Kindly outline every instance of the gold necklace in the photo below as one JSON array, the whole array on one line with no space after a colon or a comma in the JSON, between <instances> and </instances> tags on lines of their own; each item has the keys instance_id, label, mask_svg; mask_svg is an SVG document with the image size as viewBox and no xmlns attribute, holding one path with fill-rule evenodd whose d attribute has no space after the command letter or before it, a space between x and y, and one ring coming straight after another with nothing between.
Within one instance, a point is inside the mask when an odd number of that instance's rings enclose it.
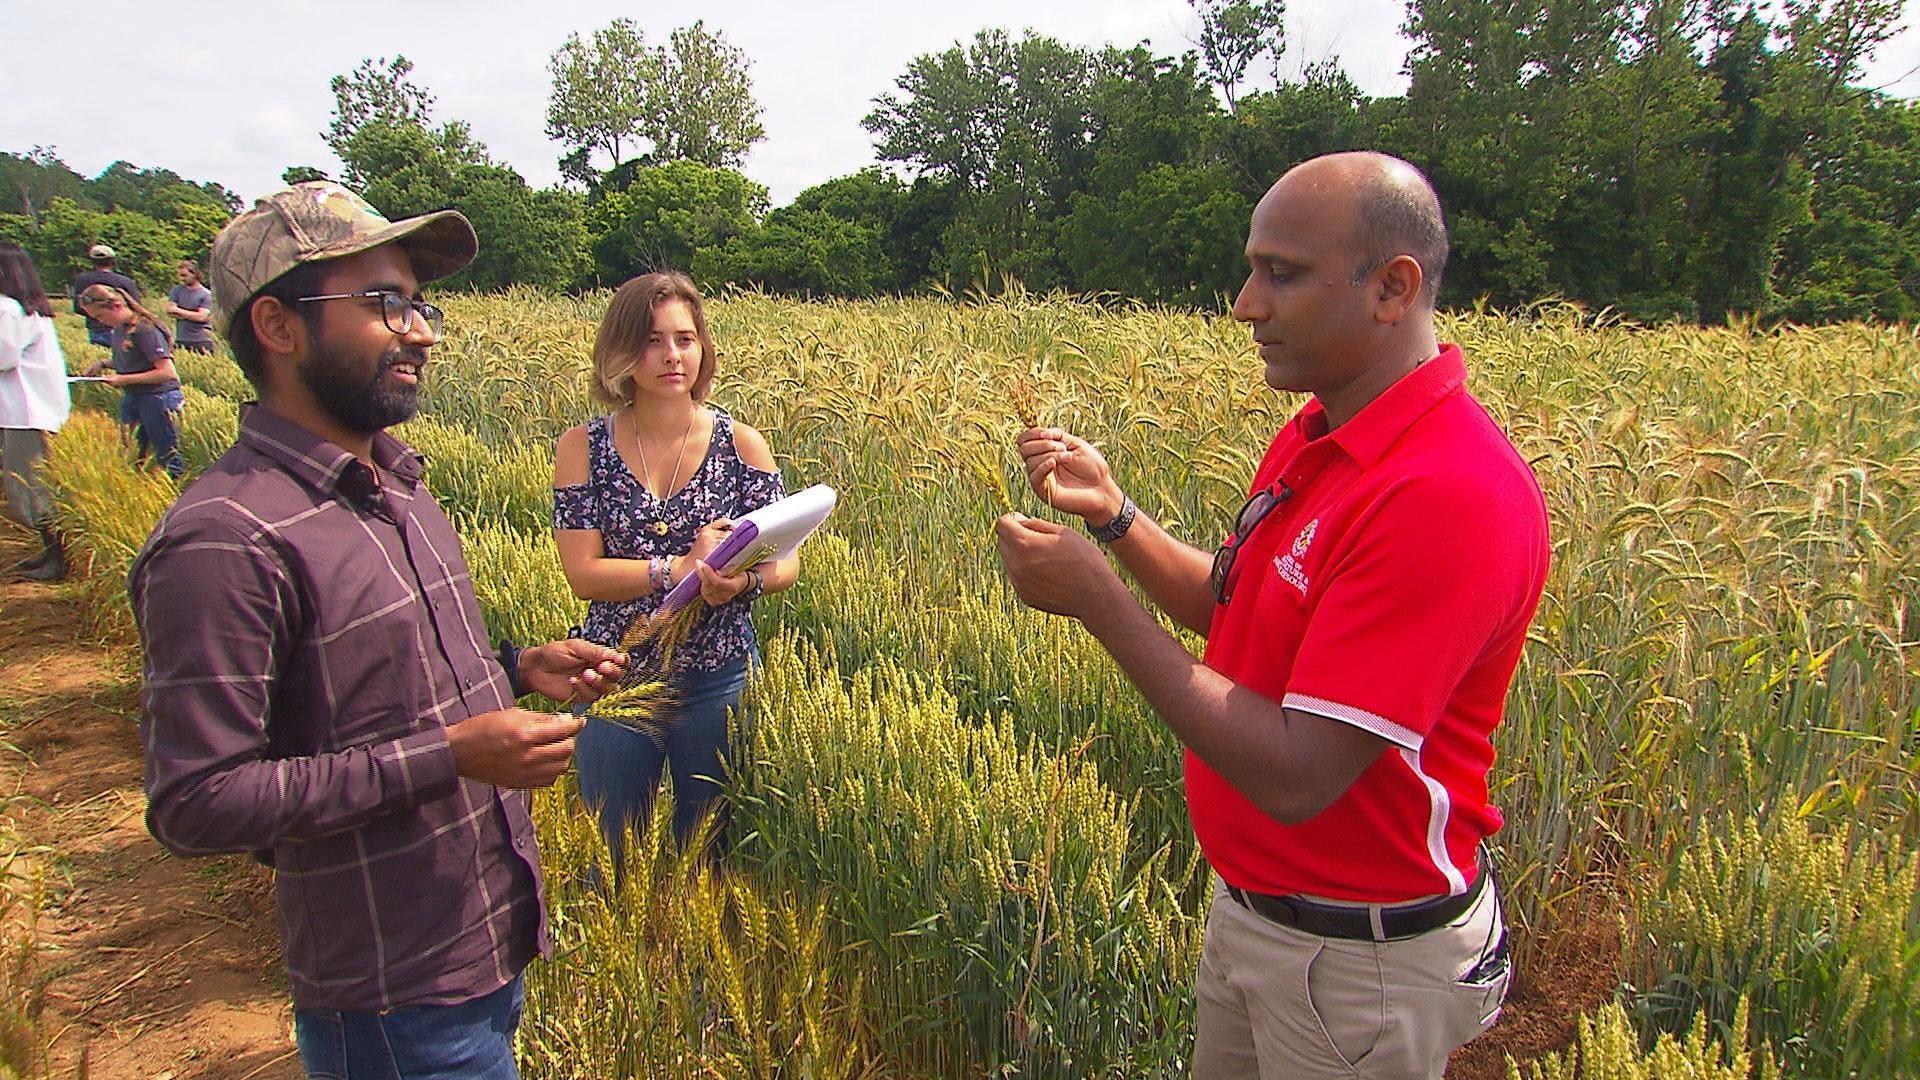
<instances>
[{"instance_id":1,"label":"gold necklace","mask_svg":"<svg viewBox=\"0 0 1920 1080\"><path fill-rule=\"evenodd\" d=\"M673 469L665 486L665 496L654 494L651 484L651 470L646 458L637 414L634 418L636 451L642 466L641 484L654 496L656 504L662 504L674 494L674 484L677 480L679 470L684 461L684 455L697 414L697 409L690 412L688 424L682 438ZM665 520L656 520L648 527L657 536L665 536L670 530Z\"/></svg>"}]
</instances>

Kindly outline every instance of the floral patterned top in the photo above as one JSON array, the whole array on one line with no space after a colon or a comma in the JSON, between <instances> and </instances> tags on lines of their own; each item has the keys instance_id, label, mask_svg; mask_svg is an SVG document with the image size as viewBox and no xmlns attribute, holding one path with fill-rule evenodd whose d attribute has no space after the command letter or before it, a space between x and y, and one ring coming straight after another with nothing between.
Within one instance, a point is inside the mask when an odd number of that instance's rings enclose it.
<instances>
[{"instance_id":1,"label":"floral patterned top","mask_svg":"<svg viewBox=\"0 0 1920 1080\"><path fill-rule=\"evenodd\" d=\"M713 433L705 456L685 485L665 500L657 499L634 474L613 445L611 416L599 416L588 423L589 482L554 488L554 528L599 530L605 556L636 559L683 554L691 549L699 529L718 517L735 519L785 496L781 475L748 466L737 454L730 415L714 408ZM749 615L752 596L744 594L717 609L703 609L676 662L691 671L715 671L752 652L757 644ZM614 646L635 617L655 611L662 595L652 593L629 601L590 601L582 634L589 641Z\"/></svg>"}]
</instances>

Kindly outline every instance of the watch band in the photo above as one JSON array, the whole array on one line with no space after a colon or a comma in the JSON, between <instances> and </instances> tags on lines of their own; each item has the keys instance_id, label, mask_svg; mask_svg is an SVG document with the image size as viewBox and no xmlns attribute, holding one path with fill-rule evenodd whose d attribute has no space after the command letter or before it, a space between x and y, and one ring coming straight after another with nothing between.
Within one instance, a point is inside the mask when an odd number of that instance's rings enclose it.
<instances>
[{"instance_id":1,"label":"watch band","mask_svg":"<svg viewBox=\"0 0 1920 1080\"><path fill-rule=\"evenodd\" d=\"M1122 538L1131 527L1137 515L1137 508L1131 497L1123 495L1123 505L1117 514L1106 524L1097 528L1089 528L1090 535L1102 544L1111 544Z\"/></svg>"},{"instance_id":2,"label":"watch band","mask_svg":"<svg viewBox=\"0 0 1920 1080\"><path fill-rule=\"evenodd\" d=\"M498 658L508 680L511 694L516 698L523 696L528 692L520 680L519 659L522 649L508 639L499 642Z\"/></svg>"}]
</instances>

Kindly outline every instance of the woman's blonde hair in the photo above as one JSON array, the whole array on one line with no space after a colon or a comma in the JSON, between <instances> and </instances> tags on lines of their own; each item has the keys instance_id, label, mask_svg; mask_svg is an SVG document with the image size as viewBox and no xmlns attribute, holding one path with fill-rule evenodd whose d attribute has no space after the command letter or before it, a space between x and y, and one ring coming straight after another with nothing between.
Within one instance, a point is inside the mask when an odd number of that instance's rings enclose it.
<instances>
[{"instance_id":1,"label":"woman's blonde hair","mask_svg":"<svg viewBox=\"0 0 1920 1080\"><path fill-rule=\"evenodd\" d=\"M135 316L134 329L143 322L154 327L170 339L171 335L167 333L165 325L160 320L138 302L123 288L100 282L95 282L82 291L80 298L83 302L89 302L108 299L117 299L127 307Z\"/></svg>"},{"instance_id":2,"label":"woman's blonde hair","mask_svg":"<svg viewBox=\"0 0 1920 1080\"><path fill-rule=\"evenodd\" d=\"M625 405L632 399L634 371L644 353L653 328L654 312L663 304L676 300L686 303L692 315L701 352L700 366L691 388L692 399L700 403L707 399L717 364L717 357L706 319L702 297L691 280L685 274L657 271L628 280L616 291L598 329L592 352L594 379L591 391L595 401L611 406Z\"/></svg>"}]
</instances>

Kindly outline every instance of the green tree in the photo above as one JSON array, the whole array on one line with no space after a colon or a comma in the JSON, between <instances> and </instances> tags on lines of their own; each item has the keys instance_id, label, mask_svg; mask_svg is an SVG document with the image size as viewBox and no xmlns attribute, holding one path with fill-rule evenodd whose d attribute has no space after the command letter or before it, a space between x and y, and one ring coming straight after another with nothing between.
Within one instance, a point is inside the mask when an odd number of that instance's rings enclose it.
<instances>
[{"instance_id":1,"label":"green tree","mask_svg":"<svg viewBox=\"0 0 1920 1080\"><path fill-rule=\"evenodd\" d=\"M585 278L591 265L584 215L584 200L579 194L561 189L532 189L514 169L498 164L462 164L453 171L452 202L473 222L481 246L473 263L448 284L495 290L518 282L557 290L571 287Z\"/></svg>"},{"instance_id":2,"label":"green tree","mask_svg":"<svg viewBox=\"0 0 1920 1080\"><path fill-rule=\"evenodd\" d=\"M392 60L367 58L349 74L333 76L328 85L334 97L334 114L321 137L346 166L342 180L357 189L369 179L349 161L353 140L362 128L375 123L392 128L409 124L426 127L435 102L432 94L409 79L414 66L404 55L396 55Z\"/></svg>"},{"instance_id":3,"label":"green tree","mask_svg":"<svg viewBox=\"0 0 1920 1080\"><path fill-rule=\"evenodd\" d=\"M683 160L720 168L739 167L749 147L765 138L760 106L753 97L748 58L719 31L708 31L701 20L672 32L667 46L651 46L632 20L618 19L586 40L572 34L550 58L551 87L546 132L568 149L560 162L567 177L592 186L602 175L594 168L595 155L604 155L611 171L629 161L627 149L647 146L641 165Z\"/></svg>"},{"instance_id":4,"label":"green tree","mask_svg":"<svg viewBox=\"0 0 1920 1080\"><path fill-rule=\"evenodd\" d=\"M769 214L769 223L787 213L816 211L867 231L876 241L875 259L868 270L869 286L862 293L841 293L847 295L902 292L926 279L929 266L928 253L939 244L939 236L950 220L950 215L929 204L930 184L924 181L911 187L877 167L869 167L857 173L832 179L800 192L790 205Z\"/></svg>"},{"instance_id":5,"label":"green tree","mask_svg":"<svg viewBox=\"0 0 1920 1080\"><path fill-rule=\"evenodd\" d=\"M173 269L180 259L202 255L212 236L205 220L191 222L193 232L183 234L171 224L132 210L99 211L83 207L66 198L55 198L42 212L38 228L29 237L18 239L33 257L49 289L58 293L66 281L92 266L85 253L92 244L103 242L114 247L118 255L118 268L148 290L173 284Z\"/></svg>"},{"instance_id":6,"label":"green tree","mask_svg":"<svg viewBox=\"0 0 1920 1080\"><path fill-rule=\"evenodd\" d=\"M56 198L63 198L82 206L98 206L98 201L88 187L86 180L66 166L53 148L36 146L24 154L0 153L0 198L9 209L27 217L30 227L35 226L42 211Z\"/></svg>"},{"instance_id":7,"label":"green tree","mask_svg":"<svg viewBox=\"0 0 1920 1080\"><path fill-rule=\"evenodd\" d=\"M1772 77L1772 56L1766 45L1772 29L1755 11L1749 10L1715 28L1718 40L1705 70L1716 86L1716 120L1704 145L1703 185L1696 220L1702 223L1692 252L1695 311L1703 323L1722 323L1733 312L1758 312L1770 308L1772 268L1791 201L1776 175L1774 163L1782 157L1778 131L1768 121L1761 103Z\"/></svg>"},{"instance_id":8,"label":"green tree","mask_svg":"<svg viewBox=\"0 0 1920 1080\"><path fill-rule=\"evenodd\" d=\"M1249 94L1240 101L1238 111L1210 128L1220 156L1251 206L1286 170L1308 158L1335 151L1376 148L1379 144L1377 113L1344 71L1331 61L1309 66L1302 81L1281 84L1271 91Z\"/></svg>"},{"instance_id":9,"label":"green tree","mask_svg":"<svg viewBox=\"0 0 1920 1080\"><path fill-rule=\"evenodd\" d=\"M1269 57L1276 84L1280 59L1285 49L1284 22L1285 0L1187 0L1200 21L1198 44L1205 70L1224 98L1229 112L1237 112L1236 97L1250 66L1263 55Z\"/></svg>"},{"instance_id":10,"label":"green tree","mask_svg":"<svg viewBox=\"0 0 1920 1080\"><path fill-rule=\"evenodd\" d=\"M811 297L862 297L876 294L893 271L881 244L881 234L869 226L818 210L783 208L770 215L765 223L731 238L721 246L702 249L693 257L692 268L697 279L708 283L729 282Z\"/></svg>"},{"instance_id":11,"label":"green tree","mask_svg":"<svg viewBox=\"0 0 1920 1080\"><path fill-rule=\"evenodd\" d=\"M483 145L473 141L464 123L450 122L430 131L416 121L374 121L360 127L346 148L354 169L368 178L361 191L370 203L392 219L454 207L469 218L479 239L479 254L471 265L446 283L452 287L500 288L517 282L558 289L572 286L585 275L587 241L580 197L563 191L533 191L515 170L490 160Z\"/></svg>"},{"instance_id":12,"label":"green tree","mask_svg":"<svg viewBox=\"0 0 1920 1080\"><path fill-rule=\"evenodd\" d=\"M648 45L644 32L631 19L619 18L584 40L575 32L549 58L552 81L545 132L569 149L562 159L563 172L583 184L594 176L590 161L595 153L604 154L612 167L628 159L622 148L643 140L657 108L662 62L660 52Z\"/></svg>"},{"instance_id":13,"label":"green tree","mask_svg":"<svg viewBox=\"0 0 1920 1080\"><path fill-rule=\"evenodd\" d=\"M1030 33L1015 42L1002 30L982 30L970 45L916 57L896 83L899 93L881 95L862 124L877 137L876 153L884 160L907 162L920 173L950 182L957 188L955 218L943 234L936 274L961 285L991 275L1014 275L1041 289L1063 281L1050 237L1051 223L1064 211L1069 194L1084 187L1092 161L1093 93L1099 69L1096 54Z\"/></svg>"},{"instance_id":14,"label":"green tree","mask_svg":"<svg viewBox=\"0 0 1920 1080\"><path fill-rule=\"evenodd\" d=\"M1920 103L1868 97L1849 117L1835 121L1807 157L1809 194L1804 215L1791 222L1779 245L1772 315L1809 322L1843 319L1920 320L1920 148Z\"/></svg>"},{"instance_id":15,"label":"green tree","mask_svg":"<svg viewBox=\"0 0 1920 1080\"><path fill-rule=\"evenodd\" d=\"M1711 28L1710 8L1698 0L1618 0L1610 20L1614 28L1616 54L1585 77L1569 107L1581 113L1576 129L1587 132L1578 159L1584 167L1564 185L1562 201L1550 220L1537 223L1554 254L1543 286L1550 291L1617 308L1646 321L1698 317L1693 297L1694 249L1703 223L1699 217L1708 182L1699 151L1714 141L1720 124L1716 84L1700 60L1701 47Z\"/></svg>"},{"instance_id":16,"label":"green tree","mask_svg":"<svg viewBox=\"0 0 1920 1080\"><path fill-rule=\"evenodd\" d=\"M656 159L663 161L685 160L717 168L739 168L749 147L765 138L761 108L753 96L748 60L743 51L729 43L719 31L708 32L698 20L692 26L672 31L662 67L663 110L657 130L652 133Z\"/></svg>"},{"instance_id":17,"label":"green tree","mask_svg":"<svg viewBox=\"0 0 1920 1080\"><path fill-rule=\"evenodd\" d=\"M1125 188L1109 196L1075 195L1071 212L1061 224L1057 237L1063 260L1074 269L1075 288L1200 307L1216 306L1222 294L1231 296L1244 272L1243 247L1253 204L1222 169L1199 165L1159 165L1148 170Z\"/></svg>"},{"instance_id":18,"label":"green tree","mask_svg":"<svg viewBox=\"0 0 1920 1080\"><path fill-rule=\"evenodd\" d=\"M230 214L239 210L240 200L216 183L197 184L184 180L171 170L163 168L140 168L124 161L115 161L90 183L94 196L107 206L138 211L154 217L171 218L184 206L193 205L216 207Z\"/></svg>"},{"instance_id":19,"label":"green tree","mask_svg":"<svg viewBox=\"0 0 1920 1080\"><path fill-rule=\"evenodd\" d=\"M1617 61L1618 10L1601 0L1562 4L1556 0L1409 0L1403 32L1413 43L1407 62L1411 80L1406 96L1381 112L1378 146L1422 166L1440 190L1449 216L1452 250L1442 296L1487 297L1499 305L1520 305L1542 295L1555 259L1552 225L1574 180L1587 174L1593 124L1612 122L1591 104L1592 79Z\"/></svg>"},{"instance_id":20,"label":"green tree","mask_svg":"<svg viewBox=\"0 0 1920 1080\"><path fill-rule=\"evenodd\" d=\"M588 227L593 236L595 272L600 284L617 284L637 274L660 269L690 270L699 251L723 246L729 239L752 230L768 206L767 189L736 172L684 160L638 170L625 190L607 191L588 210Z\"/></svg>"}]
</instances>

